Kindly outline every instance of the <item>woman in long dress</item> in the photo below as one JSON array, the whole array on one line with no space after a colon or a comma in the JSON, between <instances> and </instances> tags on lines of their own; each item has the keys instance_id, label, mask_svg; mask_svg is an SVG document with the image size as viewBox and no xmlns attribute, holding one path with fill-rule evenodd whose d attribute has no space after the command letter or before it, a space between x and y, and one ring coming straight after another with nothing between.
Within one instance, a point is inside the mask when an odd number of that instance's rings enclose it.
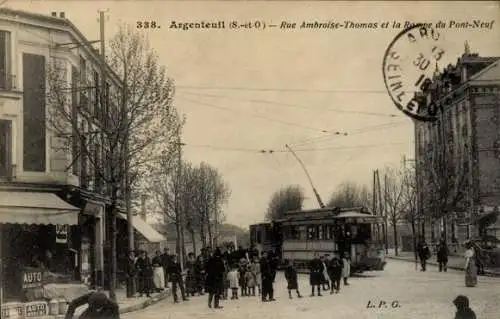
<instances>
[{"instance_id":1,"label":"woman in long dress","mask_svg":"<svg viewBox=\"0 0 500 319\"><path fill-rule=\"evenodd\" d=\"M157 250L156 255L152 260L153 272L153 281L155 288L157 292L163 291L165 286L165 280L164 271L162 265L162 259L161 252Z\"/></svg>"},{"instance_id":2,"label":"woman in long dress","mask_svg":"<svg viewBox=\"0 0 500 319\"><path fill-rule=\"evenodd\" d=\"M472 243L470 242L466 242L465 246L467 250L466 249L465 256L466 260L465 265L465 283L467 287L475 287L477 284L477 268L475 260L475 254Z\"/></svg>"}]
</instances>

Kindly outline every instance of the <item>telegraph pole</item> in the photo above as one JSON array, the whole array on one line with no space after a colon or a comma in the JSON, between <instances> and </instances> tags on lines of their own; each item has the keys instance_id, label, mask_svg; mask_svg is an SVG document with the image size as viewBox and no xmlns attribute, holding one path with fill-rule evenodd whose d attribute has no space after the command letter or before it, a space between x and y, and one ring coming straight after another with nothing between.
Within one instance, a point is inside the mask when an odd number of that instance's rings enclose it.
<instances>
[{"instance_id":1,"label":"telegraph pole","mask_svg":"<svg viewBox=\"0 0 500 319\"><path fill-rule=\"evenodd\" d=\"M183 212L181 212L181 205L180 201L181 189L180 191L182 180L182 146L185 145L181 142L180 135L177 142L178 150L178 154L177 159L178 163L177 176L177 185L175 193L175 201L176 217L177 226L179 230L179 234L180 238L178 239L179 247L179 262L181 266L181 270L185 269L184 268L184 254L185 250L184 235L184 227L183 222L184 224Z\"/></svg>"},{"instance_id":2,"label":"telegraph pole","mask_svg":"<svg viewBox=\"0 0 500 319\"><path fill-rule=\"evenodd\" d=\"M105 43L105 11L99 11L100 35L101 66L101 105L102 125L107 126L107 119L108 97L106 91L106 72L107 74L106 66ZM111 211L112 231L115 235L111 239L107 238L107 241L111 240L111 246L110 244L111 252L110 251L111 258L111 275L116 274L117 269L116 258L116 216ZM115 300L116 299L115 292L115 287L112 286L113 280L111 280L110 297ZM101 269L100 283L101 287L104 287L104 277L105 269ZM107 160L105 174L109 174L108 170L110 164ZM103 148L105 140L104 134L101 134ZM108 185L107 193L109 194L110 190ZM101 217L106 219L106 216ZM103 266L102 261L100 266ZM112 252L114 248L115 252Z\"/></svg>"}]
</instances>

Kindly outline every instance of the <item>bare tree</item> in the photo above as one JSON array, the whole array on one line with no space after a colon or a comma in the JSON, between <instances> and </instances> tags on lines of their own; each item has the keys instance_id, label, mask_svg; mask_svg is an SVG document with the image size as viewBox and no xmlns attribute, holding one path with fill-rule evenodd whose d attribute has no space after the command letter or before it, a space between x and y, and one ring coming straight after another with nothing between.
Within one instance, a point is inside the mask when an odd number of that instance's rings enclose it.
<instances>
[{"instance_id":1,"label":"bare tree","mask_svg":"<svg viewBox=\"0 0 500 319\"><path fill-rule=\"evenodd\" d=\"M357 207L361 206L366 207L370 207L371 199L370 191L366 185L361 186L353 182L345 181L339 185L337 189L331 196L329 201L327 205L329 207Z\"/></svg>"},{"instance_id":2,"label":"bare tree","mask_svg":"<svg viewBox=\"0 0 500 319\"><path fill-rule=\"evenodd\" d=\"M137 173L168 141L172 133L172 123L178 123L178 114L172 104L174 89L172 80L166 76L165 68L159 65L157 55L149 46L147 39L130 26L122 25L116 35L110 42L110 49L107 62L110 68L106 68L106 78L113 80L114 85L90 84L89 78L95 76L87 73L85 69L71 68L71 82L67 82L68 62L57 58L52 59L48 72L47 100L50 106L48 120L50 128L65 150L73 154L72 161L68 168L80 177L80 185L85 188L93 180L95 189L109 197L111 202L106 212L111 218L110 251L111 268L110 273L110 296L115 299L117 263L116 252L116 238L117 234L116 215L120 200L124 199Z\"/></svg>"},{"instance_id":3,"label":"bare tree","mask_svg":"<svg viewBox=\"0 0 500 319\"><path fill-rule=\"evenodd\" d=\"M302 210L303 202L305 198L303 190L300 186L296 185L289 185L291 186L284 187L274 193L271 197L266 214L266 220L271 221L278 219L283 218L286 212L291 211L298 210Z\"/></svg>"},{"instance_id":4,"label":"bare tree","mask_svg":"<svg viewBox=\"0 0 500 319\"><path fill-rule=\"evenodd\" d=\"M405 180L404 171L389 167L385 168L384 188L383 197L385 212L385 217L390 223L393 229L394 241L395 254L398 255L398 231L397 227L399 222L405 218L407 202L405 197L407 184Z\"/></svg>"},{"instance_id":5,"label":"bare tree","mask_svg":"<svg viewBox=\"0 0 500 319\"><path fill-rule=\"evenodd\" d=\"M469 171L469 164L463 160L454 152L454 148L450 140L450 136L445 136L441 121L438 125L438 129L441 133L441 137L436 145L427 145L425 160L425 168L426 192L426 205L430 212L430 217L435 220L442 220L445 226L450 213L465 211L465 200L470 187L468 179ZM444 227L443 239L447 239L446 231L447 227Z\"/></svg>"}]
</instances>

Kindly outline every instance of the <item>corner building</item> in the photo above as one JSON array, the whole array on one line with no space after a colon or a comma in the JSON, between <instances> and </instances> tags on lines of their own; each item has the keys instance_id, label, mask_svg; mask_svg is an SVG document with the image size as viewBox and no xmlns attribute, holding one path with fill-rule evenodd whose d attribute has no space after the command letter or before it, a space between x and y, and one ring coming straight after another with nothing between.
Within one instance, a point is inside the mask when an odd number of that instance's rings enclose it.
<instances>
[{"instance_id":1,"label":"corner building","mask_svg":"<svg viewBox=\"0 0 500 319\"><path fill-rule=\"evenodd\" d=\"M52 106L47 98L49 71L54 61L58 60L58 69L71 87L70 108L84 108L88 111L84 119L75 112L71 122L83 131L98 130L109 110L117 109L105 98L121 87L119 78L108 66L102 64L100 53L90 45L99 41L90 41L62 14L43 15L0 8L0 221L1 295L4 303L11 301L29 301L47 298L48 291L54 295L60 294L59 285L67 285L61 290L68 291L68 285L74 285L76 290L84 286L108 286L107 268L110 263L108 256L110 221L107 211L110 203L104 182L93 168L103 165L106 150L101 136L90 142L69 132L69 144L53 131L47 119ZM125 214L118 214L118 257L126 256L127 243ZM106 84L102 80L103 69L106 74Z\"/></svg>"},{"instance_id":2,"label":"corner building","mask_svg":"<svg viewBox=\"0 0 500 319\"><path fill-rule=\"evenodd\" d=\"M442 72L437 69L426 93L417 93L420 103L438 105L437 120L433 122L414 121L419 211L422 217L420 231L424 233L427 241L432 245L436 244L442 236L446 236L448 244L457 252L462 250L461 243L468 238L478 236L477 220L489 214L498 213L500 205L500 72L499 57L482 57L477 54L472 54L466 43L464 54L460 57L455 65L448 65ZM448 207L444 218L434 218L440 194L449 196L448 203L457 205ZM432 179L440 179L438 183L442 189L437 192L430 187ZM442 161L442 167L435 164ZM447 182L443 178L450 178ZM457 191L461 192L459 197Z\"/></svg>"}]
</instances>

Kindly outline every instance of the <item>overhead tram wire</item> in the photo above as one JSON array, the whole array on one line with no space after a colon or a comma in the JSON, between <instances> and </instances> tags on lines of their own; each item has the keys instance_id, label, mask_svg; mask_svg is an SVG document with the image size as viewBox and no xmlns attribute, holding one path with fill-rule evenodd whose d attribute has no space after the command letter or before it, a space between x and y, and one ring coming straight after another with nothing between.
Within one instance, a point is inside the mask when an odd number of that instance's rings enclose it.
<instances>
[{"instance_id":1,"label":"overhead tram wire","mask_svg":"<svg viewBox=\"0 0 500 319\"><path fill-rule=\"evenodd\" d=\"M187 147L194 147L205 148L217 151L225 151L244 152L258 154L288 153L288 151L281 149L268 149L264 148L260 149L254 148L248 148L230 147L211 145L205 145L184 143L183 145ZM368 148L401 145L406 144L402 142L392 143L370 144L347 146L343 146L331 147L323 148L295 149L296 152L305 152L328 151L335 151L350 150L362 148L364 149Z\"/></svg>"},{"instance_id":2,"label":"overhead tram wire","mask_svg":"<svg viewBox=\"0 0 500 319\"><path fill-rule=\"evenodd\" d=\"M229 108L223 107L209 103L193 100L183 97L178 97L181 99L194 104L200 105L231 112L242 115L249 116L266 120L272 122L281 123L279 124L297 127L318 132L326 133L329 131L322 129L316 127L308 126L296 123L281 120L277 119L271 118L257 114L248 112L244 112L237 110Z\"/></svg>"},{"instance_id":3,"label":"overhead tram wire","mask_svg":"<svg viewBox=\"0 0 500 319\"><path fill-rule=\"evenodd\" d=\"M350 89L322 89L300 88L260 88L238 87L226 87L204 86L178 85L176 85L176 88L181 89L207 90L222 91L246 91L253 92L257 91L264 92L293 92L316 93L339 93L362 94L388 94L387 90L383 89L379 90L366 90L358 89L354 90ZM406 93L412 94L417 91L406 91Z\"/></svg>"},{"instance_id":4,"label":"overhead tram wire","mask_svg":"<svg viewBox=\"0 0 500 319\"><path fill-rule=\"evenodd\" d=\"M330 132L324 135L310 138L298 141L293 143L288 144L292 145L296 147L299 146L303 146L309 144L322 142L327 139L344 136L351 136L356 135L378 131L395 127L399 126L406 123L405 119L398 121L393 121L381 124L354 129L351 133L347 134L343 134L339 132Z\"/></svg>"},{"instance_id":5,"label":"overhead tram wire","mask_svg":"<svg viewBox=\"0 0 500 319\"><path fill-rule=\"evenodd\" d=\"M287 107L301 109L306 109L311 110L311 107L300 105L273 101L257 99L241 99L222 95L210 94L191 92L181 91L176 94L184 94L204 97L224 99L246 102L263 104L283 107ZM323 111L333 112L337 112L349 114L362 115L374 116L389 117L398 117L400 115L383 113L373 112L358 111L339 109L327 107L320 109Z\"/></svg>"}]
</instances>

